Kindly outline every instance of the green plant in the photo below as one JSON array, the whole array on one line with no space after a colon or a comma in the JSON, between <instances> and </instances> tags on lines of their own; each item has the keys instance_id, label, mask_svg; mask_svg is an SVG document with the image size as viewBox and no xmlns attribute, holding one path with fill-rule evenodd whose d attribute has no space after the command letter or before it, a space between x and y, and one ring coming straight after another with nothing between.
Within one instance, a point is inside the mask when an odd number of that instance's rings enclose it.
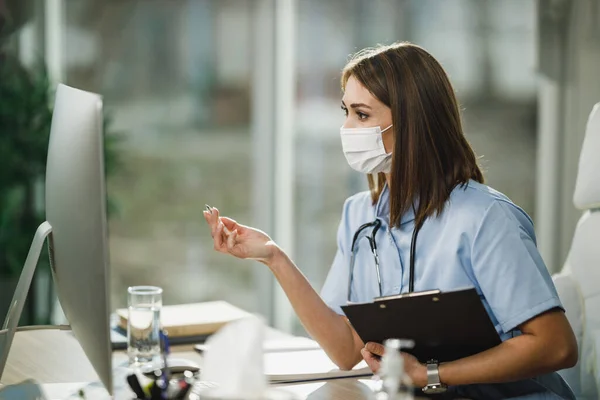
<instances>
[{"instance_id":1,"label":"green plant","mask_svg":"<svg viewBox=\"0 0 600 400\"><path fill-rule=\"evenodd\" d=\"M43 186L52 114L53 89L43 62L32 68L24 67L17 56L11 38L32 14L32 2L28 0L0 0L0 283L14 281L19 277L34 234L38 226L45 218L43 203ZM118 152L121 135L109 132L110 119L105 113L104 120L105 167L107 177L118 171L121 165ZM33 322L34 312L29 308L29 319L21 322L47 323L48 316ZM114 199L108 198L108 210L111 214L117 209ZM39 268L47 268L48 260L47 255L42 255ZM0 321L7 309L7 304L0 304Z\"/></svg>"},{"instance_id":2,"label":"green plant","mask_svg":"<svg viewBox=\"0 0 600 400\"><path fill-rule=\"evenodd\" d=\"M35 187L43 173L51 114L49 99L49 83L44 70L38 67L35 71L28 71L19 61L10 45L15 32L32 16L32 1L0 0L0 277L14 276L19 274L30 244L31 237L39 222L41 210L35 208Z\"/></svg>"},{"instance_id":3,"label":"green plant","mask_svg":"<svg viewBox=\"0 0 600 400\"><path fill-rule=\"evenodd\" d=\"M36 189L43 176L45 165L51 119L49 84L47 75L42 67L38 67L31 71L26 70L15 57L8 53L0 54L0 238L0 275L12 275L19 274L31 242L32 235L43 218L43 210L36 208Z\"/></svg>"},{"instance_id":4,"label":"green plant","mask_svg":"<svg viewBox=\"0 0 600 400\"><path fill-rule=\"evenodd\" d=\"M52 94L50 84L45 69L40 66L28 71L14 58L4 53L0 61L0 276L13 276L19 274L34 233L38 226L44 219L43 207L36 207L40 196L36 191L43 179L45 167L52 113L50 98ZM105 163L107 176L114 174L121 165L118 153L121 135L112 133L105 135ZM104 133L110 130L110 118L105 114L104 121ZM109 214L116 210L114 199L110 198L108 202Z\"/></svg>"}]
</instances>

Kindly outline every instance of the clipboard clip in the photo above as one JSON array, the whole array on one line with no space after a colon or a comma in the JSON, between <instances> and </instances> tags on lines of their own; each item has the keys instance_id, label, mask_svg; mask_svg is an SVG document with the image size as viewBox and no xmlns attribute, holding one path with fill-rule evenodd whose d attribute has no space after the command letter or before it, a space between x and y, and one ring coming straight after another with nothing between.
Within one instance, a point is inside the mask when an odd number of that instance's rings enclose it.
<instances>
[{"instance_id":1,"label":"clipboard clip","mask_svg":"<svg viewBox=\"0 0 600 400\"><path fill-rule=\"evenodd\" d=\"M440 294L442 290L436 289L432 290L429 290L417 292L412 292L400 294L385 296L375 297L373 301L374 302L378 302L391 300L409 297L414 297L430 295Z\"/></svg>"}]
</instances>

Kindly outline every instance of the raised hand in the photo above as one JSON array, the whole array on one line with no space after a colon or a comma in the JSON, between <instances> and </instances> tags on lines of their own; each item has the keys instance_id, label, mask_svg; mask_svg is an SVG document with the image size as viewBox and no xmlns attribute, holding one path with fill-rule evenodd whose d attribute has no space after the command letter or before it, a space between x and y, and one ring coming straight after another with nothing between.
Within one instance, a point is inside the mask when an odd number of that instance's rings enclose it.
<instances>
[{"instance_id":1,"label":"raised hand","mask_svg":"<svg viewBox=\"0 0 600 400\"><path fill-rule=\"evenodd\" d=\"M213 238L215 250L226 254L230 254L238 258L245 259L253 259L267 264L272 256L276 245L266 233L254 228L239 224L232 219L225 217L221 217L217 208L206 206L206 210L203 213L205 218L211 229L211 235Z\"/></svg>"}]
</instances>

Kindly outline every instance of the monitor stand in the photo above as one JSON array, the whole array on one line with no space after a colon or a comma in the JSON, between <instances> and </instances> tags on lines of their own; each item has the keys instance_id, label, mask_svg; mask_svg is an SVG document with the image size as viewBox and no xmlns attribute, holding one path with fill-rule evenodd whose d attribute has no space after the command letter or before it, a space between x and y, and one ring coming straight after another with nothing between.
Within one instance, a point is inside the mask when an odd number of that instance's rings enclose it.
<instances>
[{"instance_id":1,"label":"monitor stand","mask_svg":"<svg viewBox=\"0 0 600 400\"><path fill-rule=\"evenodd\" d=\"M0 331L0 379L1 379L7 360L10 349L26 299L39 258L46 238L51 234L52 227L46 220L38 228L36 232L31 245L22 271L6 317ZM52 258L51 240L50 236L50 258ZM51 259L51 266L53 271L52 263Z\"/></svg>"}]
</instances>

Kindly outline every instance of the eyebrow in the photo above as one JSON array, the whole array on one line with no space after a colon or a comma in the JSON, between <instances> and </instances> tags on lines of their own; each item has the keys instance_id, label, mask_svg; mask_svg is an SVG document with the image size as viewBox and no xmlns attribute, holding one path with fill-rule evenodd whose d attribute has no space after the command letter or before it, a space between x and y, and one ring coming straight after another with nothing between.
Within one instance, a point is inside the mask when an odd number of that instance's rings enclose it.
<instances>
[{"instance_id":1,"label":"eyebrow","mask_svg":"<svg viewBox=\"0 0 600 400\"><path fill-rule=\"evenodd\" d=\"M361 108L359 107L371 109L373 108L367 105L368 104L360 103L353 103L349 106L354 109L357 108ZM342 99L342 102L341 102L343 106L346 106L345 102Z\"/></svg>"}]
</instances>

